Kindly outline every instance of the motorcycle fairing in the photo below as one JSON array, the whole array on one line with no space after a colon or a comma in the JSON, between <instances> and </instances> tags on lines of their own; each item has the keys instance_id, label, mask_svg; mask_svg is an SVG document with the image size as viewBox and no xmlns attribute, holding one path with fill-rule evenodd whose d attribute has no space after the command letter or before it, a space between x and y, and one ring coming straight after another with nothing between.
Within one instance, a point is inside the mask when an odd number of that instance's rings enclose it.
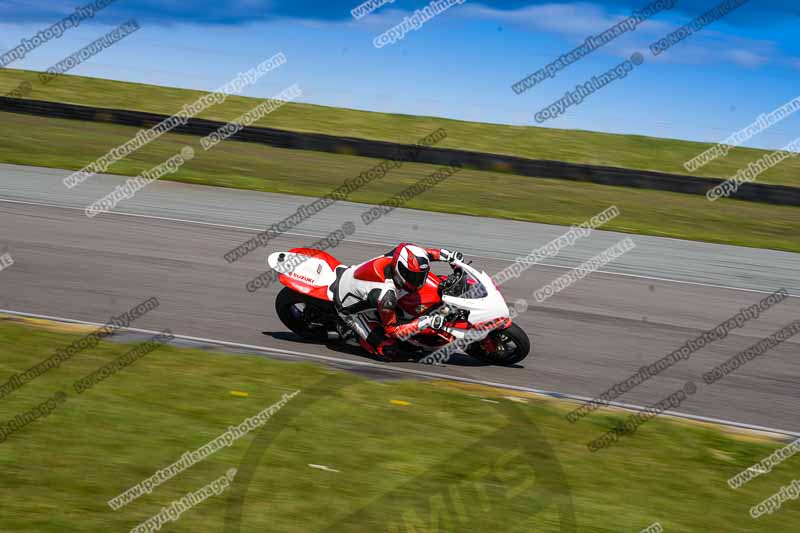
<instances>
[{"instance_id":1,"label":"motorcycle fairing","mask_svg":"<svg viewBox=\"0 0 800 533\"><path fill-rule=\"evenodd\" d=\"M280 282L286 286L304 294L327 301L332 301L332 295L328 287L336 280L335 268L342 264L337 259L323 251L307 248L294 248L286 252L277 252L269 255L267 260L268 266L278 272Z\"/></svg>"}]
</instances>

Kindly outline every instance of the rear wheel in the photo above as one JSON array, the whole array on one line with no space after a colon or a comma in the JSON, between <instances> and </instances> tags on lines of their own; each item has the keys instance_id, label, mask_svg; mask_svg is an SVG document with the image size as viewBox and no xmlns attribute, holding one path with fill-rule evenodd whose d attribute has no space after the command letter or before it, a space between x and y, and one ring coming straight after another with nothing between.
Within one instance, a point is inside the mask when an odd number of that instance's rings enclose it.
<instances>
[{"instance_id":1,"label":"rear wheel","mask_svg":"<svg viewBox=\"0 0 800 533\"><path fill-rule=\"evenodd\" d=\"M490 343L497 348L489 352L482 341L474 343L468 347L467 352L469 355L489 364L507 366L516 364L526 358L530 351L530 341L526 333L518 326L512 323L508 329L492 331L488 336Z\"/></svg>"},{"instance_id":2,"label":"rear wheel","mask_svg":"<svg viewBox=\"0 0 800 533\"><path fill-rule=\"evenodd\" d=\"M328 340L328 324L332 321L334 312L333 304L313 298L307 296L285 287L279 293L276 299L275 308L278 315L283 324L296 334L305 339L320 342Z\"/></svg>"}]
</instances>

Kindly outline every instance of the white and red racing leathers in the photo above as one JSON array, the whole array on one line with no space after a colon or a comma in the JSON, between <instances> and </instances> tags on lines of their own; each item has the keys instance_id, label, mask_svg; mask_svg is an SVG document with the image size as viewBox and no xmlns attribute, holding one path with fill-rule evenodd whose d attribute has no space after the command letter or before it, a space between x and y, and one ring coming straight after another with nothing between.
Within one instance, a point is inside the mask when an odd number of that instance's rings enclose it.
<instances>
[{"instance_id":1,"label":"white and red racing leathers","mask_svg":"<svg viewBox=\"0 0 800 533\"><path fill-rule=\"evenodd\" d=\"M400 301L413 295L404 289L395 286L392 274L392 260L395 249L386 254L348 268L341 273L334 287L334 300L340 315L359 336L360 344L373 354L384 355L384 349L394 344L400 339L408 338L431 326L434 317L424 316L419 318L407 316L398 305ZM452 253L443 249L424 249L431 261L441 261L448 260Z\"/></svg>"}]
</instances>

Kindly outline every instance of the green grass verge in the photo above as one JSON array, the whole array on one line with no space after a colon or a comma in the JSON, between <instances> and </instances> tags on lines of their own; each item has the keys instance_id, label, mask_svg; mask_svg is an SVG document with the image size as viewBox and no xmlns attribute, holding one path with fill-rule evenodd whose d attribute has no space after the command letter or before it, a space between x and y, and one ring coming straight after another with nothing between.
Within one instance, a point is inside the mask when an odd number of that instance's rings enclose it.
<instances>
[{"instance_id":1,"label":"green grass verge","mask_svg":"<svg viewBox=\"0 0 800 533\"><path fill-rule=\"evenodd\" d=\"M800 208L721 199L712 204L701 196L524 177L507 174L464 170L437 187L417 197L406 205L410 208L568 225L579 223L613 205L620 207L622 215L604 227L610 230L800 252ZM175 174L163 178L189 183L312 196L322 196L376 164L378 160L361 157L276 148L245 142L226 142L204 153L196 136L168 134L112 166L113 172L132 176L163 162L186 144L194 146L198 155ZM106 152L108 147L122 144L135 134L136 128L0 113L0 120L6 127L0 129L0 162L71 169L79 169ZM432 165L406 164L354 193L350 200L378 204L436 169Z\"/></svg>"},{"instance_id":2,"label":"green grass verge","mask_svg":"<svg viewBox=\"0 0 800 533\"><path fill-rule=\"evenodd\" d=\"M307 104L291 103L256 123L258 125L296 131L315 132L405 143L412 143L441 126L448 131L448 137L440 146L483 152L513 155L536 159L545 159L686 174L683 163L709 148L712 144L638 136L526 126L514 126L469 122L430 117L369 112ZM184 104L194 101L204 92L68 75L59 78L44 86L39 83L35 72L19 70L0 69L0 95L16 88L22 81L29 81L34 88L30 98L93 106L150 111L169 115L177 112ZM698 171L697 175L727 178L768 152L746 148L735 148L726 158L717 160ZM202 113L200 117L228 122L256 106L261 100L244 97L230 97L225 102ZM800 187L800 159L785 161L759 177L758 182Z\"/></svg>"},{"instance_id":3,"label":"green grass verge","mask_svg":"<svg viewBox=\"0 0 800 533\"><path fill-rule=\"evenodd\" d=\"M658 520L666 531L795 531L800 515L800 503L787 501L779 512L753 521L748 509L793 479L787 464L735 491L728 487L725 480L771 453L779 444L725 434L717 429L656 418L612 448L591 454L585 444L623 418L623 414L595 414L574 426L565 421L566 405L555 401L509 402L501 391L413 381L374 382L309 364L275 362L261 357L162 347L78 396L71 384L131 349L131 345L104 342L21 387L0 402L0 421L5 421L63 390L69 398L50 414L12 434L0 446L2 526L3 531L128 531L177 499L217 479L230 468L240 468L234 488L189 510L164 530L179 532L222 531L227 507L243 492L241 531L414 531L400 524L419 522L416 531L428 531L434 516L440 522L437 531L560 531L570 509L580 532L638 531ZM302 391L265 424L262 433L251 433L115 512L105 502L278 400L285 392ZM2 381L27 369L79 337L75 334L5 321L0 327L0 345L5 346L0 368ZM231 396L232 390L250 393L247 398ZM323 465L338 472L310 468L309 464Z\"/></svg>"}]
</instances>

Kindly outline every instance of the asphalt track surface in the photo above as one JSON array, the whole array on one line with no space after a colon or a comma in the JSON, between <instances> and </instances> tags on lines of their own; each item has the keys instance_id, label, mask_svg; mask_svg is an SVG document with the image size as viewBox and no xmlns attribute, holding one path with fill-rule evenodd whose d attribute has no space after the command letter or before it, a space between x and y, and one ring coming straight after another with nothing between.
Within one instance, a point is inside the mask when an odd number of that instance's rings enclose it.
<instances>
[{"instance_id":1,"label":"asphalt track surface","mask_svg":"<svg viewBox=\"0 0 800 533\"><path fill-rule=\"evenodd\" d=\"M321 345L303 343L285 330L272 306L280 284L250 294L244 284L266 270L265 256L274 251L310 244L348 220L356 223L356 233L330 252L344 263L355 263L380 254L402 240L460 250L490 274L567 231L564 227L400 209L367 227L359 217L369 206L341 201L232 265L222 255L313 198L155 182L113 211L89 220L82 209L126 180L118 176L97 176L69 191L61 182L67 171L0 165L0 253L10 252L16 264L0 273L0 309L101 323L154 295L162 305L134 323L136 327L151 330L169 328L176 334L325 357L338 367L367 361L378 374L382 366L591 398L661 357L781 287L794 296L767 311L763 315L622 396L618 401L639 406L653 404L694 380L699 390L678 408L681 413L800 433L800 335L709 387L702 383L702 374L800 317L800 255L796 254L633 235L637 248L541 305L531 299L532 292L628 235L601 230L501 287L507 299L529 298L530 308L517 322L532 338L534 354L516 368L484 366L460 357L441 367L405 362L384 363Z\"/></svg>"}]
</instances>

